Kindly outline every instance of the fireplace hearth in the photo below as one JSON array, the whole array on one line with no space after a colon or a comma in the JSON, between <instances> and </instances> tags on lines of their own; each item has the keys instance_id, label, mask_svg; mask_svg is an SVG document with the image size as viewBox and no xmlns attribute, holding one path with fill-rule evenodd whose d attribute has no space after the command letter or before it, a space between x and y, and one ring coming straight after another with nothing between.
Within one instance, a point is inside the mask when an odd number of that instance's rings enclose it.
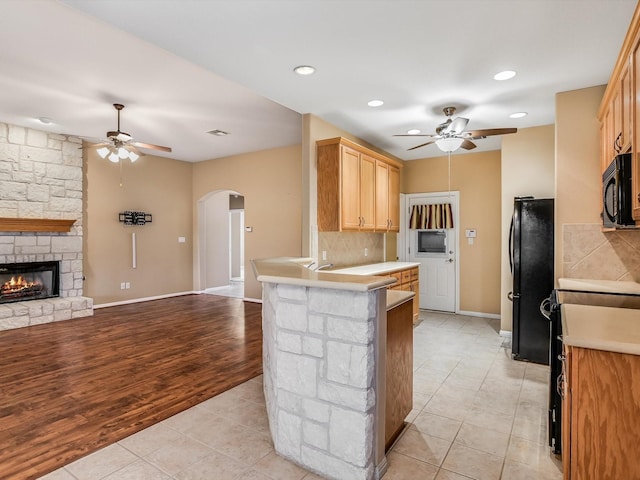
<instances>
[{"instance_id":1,"label":"fireplace hearth","mask_svg":"<svg viewBox=\"0 0 640 480\"><path fill-rule=\"evenodd\" d=\"M0 303L18 302L55 297L59 297L59 261L47 261L45 262L34 262L22 263L0 264Z\"/></svg>"}]
</instances>

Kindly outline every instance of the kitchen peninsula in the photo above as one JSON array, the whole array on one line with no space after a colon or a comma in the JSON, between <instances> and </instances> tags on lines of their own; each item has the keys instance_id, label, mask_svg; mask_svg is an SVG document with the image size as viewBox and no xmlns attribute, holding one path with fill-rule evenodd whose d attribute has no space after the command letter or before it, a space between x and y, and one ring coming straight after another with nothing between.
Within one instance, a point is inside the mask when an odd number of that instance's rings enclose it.
<instances>
[{"instance_id":1,"label":"kitchen peninsula","mask_svg":"<svg viewBox=\"0 0 640 480\"><path fill-rule=\"evenodd\" d=\"M380 478L386 469L385 438L387 309L401 306L412 299L413 292L394 291L388 295L387 288L396 279L388 277L340 274L314 271L304 267L313 259L278 258L252 261L256 276L263 286L263 377L268 419L275 450L278 454L325 477L343 480L370 480ZM406 312L411 333L410 308ZM410 342L406 347L410 352L413 346Z\"/></svg>"}]
</instances>

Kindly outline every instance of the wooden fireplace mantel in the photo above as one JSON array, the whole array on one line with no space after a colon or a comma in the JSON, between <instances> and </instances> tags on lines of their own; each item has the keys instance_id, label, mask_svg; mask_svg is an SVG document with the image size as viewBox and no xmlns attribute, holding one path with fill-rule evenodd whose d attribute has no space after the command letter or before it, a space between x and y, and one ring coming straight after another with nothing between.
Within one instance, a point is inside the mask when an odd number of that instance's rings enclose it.
<instances>
[{"instance_id":1,"label":"wooden fireplace mantel","mask_svg":"<svg viewBox=\"0 0 640 480\"><path fill-rule=\"evenodd\" d=\"M76 220L60 219L25 218L0 218L0 232L69 232Z\"/></svg>"}]
</instances>

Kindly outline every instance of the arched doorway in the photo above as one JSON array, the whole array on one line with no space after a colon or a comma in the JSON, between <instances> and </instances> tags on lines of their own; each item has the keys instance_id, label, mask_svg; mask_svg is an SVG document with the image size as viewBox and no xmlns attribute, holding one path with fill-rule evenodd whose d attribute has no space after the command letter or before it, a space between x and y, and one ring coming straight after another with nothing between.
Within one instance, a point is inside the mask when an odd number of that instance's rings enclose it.
<instances>
[{"instance_id":1,"label":"arched doorway","mask_svg":"<svg viewBox=\"0 0 640 480\"><path fill-rule=\"evenodd\" d=\"M230 190L221 190L208 193L198 201L198 257L200 289L203 293L244 298L244 197L238 192Z\"/></svg>"}]
</instances>

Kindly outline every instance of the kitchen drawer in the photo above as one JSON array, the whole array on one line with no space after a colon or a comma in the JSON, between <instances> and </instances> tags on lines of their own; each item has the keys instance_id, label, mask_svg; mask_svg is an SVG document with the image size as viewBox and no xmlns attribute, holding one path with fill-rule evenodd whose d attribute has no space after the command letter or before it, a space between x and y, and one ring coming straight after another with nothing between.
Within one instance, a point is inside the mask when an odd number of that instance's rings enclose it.
<instances>
[{"instance_id":1,"label":"kitchen drawer","mask_svg":"<svg viewBox=\"0 0 640 480\"><path fill-rule=\"evenodd\" d=\"M419 268L417 267L410 269L410 278L411 282L418 281L419 277Z\"/></svg>"},{"instance_id":2,"label":"kitchen drawer","mask_svg":"<svg viewBox=\"0 0 640 480\"><path fill-rule=\"evenodd\" d=\"M390 274L390 277L392 277L396 279L397 280L397 284L401 284L402 282L402 272L394 272ZM396 285L395 283L394 285Z\"/></svg>"},{"instance_id":3,"label":"kitchen drawer","mask_svg":"<svg viewBox=\"0 0 640 480\"><path fill-rule=\"evenodd\" d=\"M411 281L411 270L409 269L399 272L401 273L401 280L403 284Z\"/></svg>"}]
</instances>

